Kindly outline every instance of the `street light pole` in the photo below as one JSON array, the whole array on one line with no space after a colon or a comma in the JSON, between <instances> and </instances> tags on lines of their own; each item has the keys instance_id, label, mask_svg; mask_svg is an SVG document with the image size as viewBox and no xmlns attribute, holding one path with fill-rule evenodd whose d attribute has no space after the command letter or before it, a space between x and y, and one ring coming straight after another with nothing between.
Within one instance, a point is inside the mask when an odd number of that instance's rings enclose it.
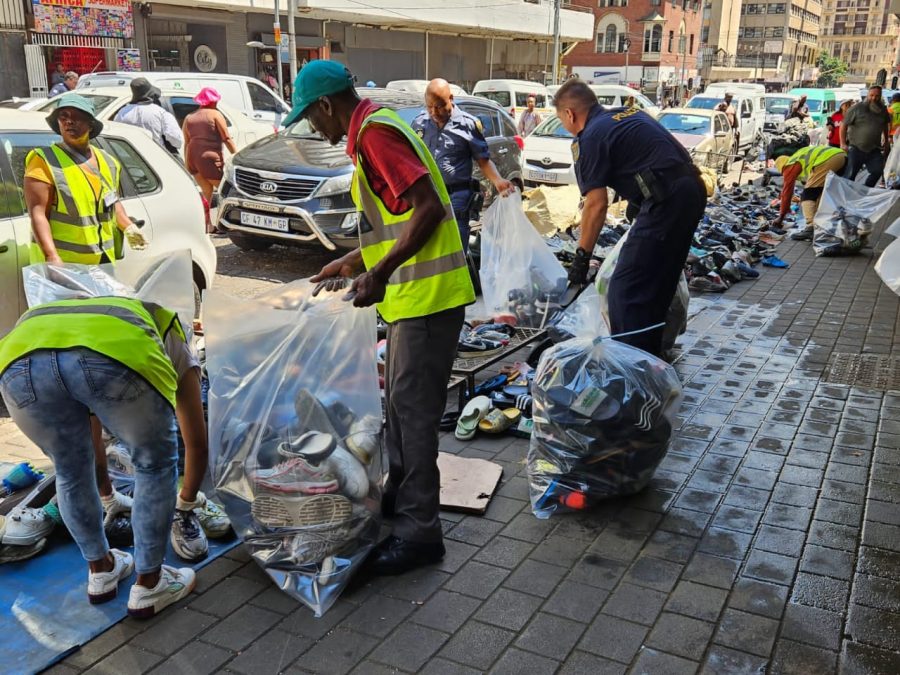
<instances>
[{"instance_id":1,"label":"street light pole","mask_svg":"<svg viewBox=\"0 0 900 675\"><path fill-rule=\"evenodd\" d=\"M553 53L552 84L556 85L559 81L560 42L560 8L561 0L554 0L554 30Z\"/></svg>"},{"instance_id":2,"label":"street light pole","mask_svg":"<svg viewBox=\"0 0 900 675\"><path fill-rule=\"evenodd\" d=\"M630 45L631 43L630 38L626 37L623 43L625 50L625 86L629 86L629 80L628 76L629 68L629 61Z\"/></svg>"},{"instance_id":3,"label":"street light pole","mask_svg":"<svg viewBox=\"0 0 900 675\"><path fill-rule=\"evenodd\" d=\"M298 69L296 49L295 18L295 14L296 0L287 0L288 4L288 36L290 79L291 87L296 79Z\"/></svg>"},{"instance_id":4,"label":"street light pole","mask_svg":"<svg viewBox=\"0 0 900 675\"><path fill-rule=\"evenodd\" d=\"M276 48L276 63L278 90L278 94L279 98L284 98L283 77L281 59L281 38L280 11L279 0L274 0L274 40Z\"/></svg>"}]
</instances>

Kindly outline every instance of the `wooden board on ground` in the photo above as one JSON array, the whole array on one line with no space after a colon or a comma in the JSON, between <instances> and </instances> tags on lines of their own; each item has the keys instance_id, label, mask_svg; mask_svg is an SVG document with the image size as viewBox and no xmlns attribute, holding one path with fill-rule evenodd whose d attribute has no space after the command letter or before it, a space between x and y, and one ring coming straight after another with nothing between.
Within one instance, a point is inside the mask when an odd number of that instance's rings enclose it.
<instances>
[{"instance_id":1,"label":"wooden board on ground","mask_svg":"<svg viewBox=\"0 0 900 675\"><path fill-rule=\"evenodd\" d=\"M442 509L477 514L484 514L502 475L502 466L484 459L466 458L440 452L438 461L441 477L440 504Z\"/></svg>"}]
</instances>

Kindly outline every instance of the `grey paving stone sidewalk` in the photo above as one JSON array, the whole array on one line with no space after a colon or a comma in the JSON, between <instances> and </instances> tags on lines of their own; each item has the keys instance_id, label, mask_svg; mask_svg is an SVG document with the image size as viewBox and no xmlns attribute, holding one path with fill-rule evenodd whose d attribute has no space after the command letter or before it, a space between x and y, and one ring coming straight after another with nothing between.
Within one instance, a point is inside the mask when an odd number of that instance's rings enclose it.
<instances>
[{"instance_id":1,"label":"grey paving stone sidewalk","mask_svg":"<svg viewBox=\"0 0 900 675\"><path fill-rule=\"evenodd\" d=\"M832 352L894 354L899 302L872 272L873 251L855 258L815 259L808 244L787 242L778 253L793 264L789 270L765 270L758 281L739 284L695 319L682 341L677 367L686 387L677 436L650 487L635 497L610 502L592 512L538 521L530 512L524 463L527 441L478 437L469 444L443 437L443 451L495 460L504 466L503 482L484 518L445 513L447 556L442 565L397 578L360 581L321 620L280 593L240 548L204 569L195 595L148 623L126 620L53 668L57 673L278 673L589 673L898 673L900 663L900 393L822 383Z\"/></svg>"}]
</instances>

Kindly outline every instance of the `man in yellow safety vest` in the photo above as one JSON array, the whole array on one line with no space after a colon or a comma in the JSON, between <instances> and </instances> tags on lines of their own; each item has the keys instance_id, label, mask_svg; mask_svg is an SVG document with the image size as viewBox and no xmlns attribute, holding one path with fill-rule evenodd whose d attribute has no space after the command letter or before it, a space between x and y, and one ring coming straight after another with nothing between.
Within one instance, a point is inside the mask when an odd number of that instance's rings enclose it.
<instances>
[{"instance_id":1,"label":"man in yellow safety vest","mask_svg":"<svg viewBox=\"0 0 900 675\"><path fill-rule=\"evenodd\" d=\"M806 221L806 228L791 235L793 240L811 240L813 235L813 220L817 210L827 175L831 172L842 175L847 161L847 153L841 149L827 146L808 146L799 150L789 157L785 156L779 157L775 160L776 167L783 177L783 183L779 216L771 225L779 229L790 208L796 182L800 182L805 186L801 196L801 209Z\"/></svg>"},{"instance_id":2,"label":"man in yellow safety vest","mask_svg":"<svg viewBox=\"0 0 900 675\"><path fill-rule=\"evenodd\" d=\"M61 97L58 107L47 118L48 125L63 138L46 149L36 148L26 156L24 193L32 228L31 262L96 264L115 262L115 230L120 229L133 249L143 249L148 243L137 226L128 216L119 198L121 166L115 158L89 142L102 132L103 124L95 118L94 105L90 100L75 93L68 93Z\"/></svg>"},{"instance_id":3,"label":"man in yellow safety vest","mask_svg":"<svg viewBox=\"0 0 900 675\"><path fill-rule=\"evenodd\" d=\"M438 562L445 553L439 515L440 478L437 463L439 426L446 402L448 382L467 305L475 298L451 201L437 165L419 136L394 111L357 96L349 70L341 63L319 60L306 64L295 81L292 111L285 121L286 126L303 117L333 145L347 135L347 152L356 165L351 191L360 215L360 248L325 266L312 282L331 282L349 277L363 267L367 270L354 280L350 292L357 307L376 305L389 326L385 384L387 415L386 440L390 469L382 509L393 521L392 536L377 546L370 567L375 574L398 574L419 566Z\"/></svg>"}]
</instances>

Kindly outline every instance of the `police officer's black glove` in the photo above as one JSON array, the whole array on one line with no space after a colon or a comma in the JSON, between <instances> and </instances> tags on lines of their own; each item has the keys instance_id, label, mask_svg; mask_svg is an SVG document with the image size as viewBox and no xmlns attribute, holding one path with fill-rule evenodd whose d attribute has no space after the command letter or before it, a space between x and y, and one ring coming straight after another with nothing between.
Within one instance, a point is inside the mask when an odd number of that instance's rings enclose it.
<instances>
[{"instance_id":1,"label":"police officer's black glove","mask_svg":"<svg viewBox=\"0 0 900 675\"><path fill-rule=\"evenodd\" d=\"M570 285L584 285L587 281L587 276L589 268L590 256L588 252L579 247L576 252L574 259L570 267L568 275L568 281Z\"/></svg>"}]
</instances>

